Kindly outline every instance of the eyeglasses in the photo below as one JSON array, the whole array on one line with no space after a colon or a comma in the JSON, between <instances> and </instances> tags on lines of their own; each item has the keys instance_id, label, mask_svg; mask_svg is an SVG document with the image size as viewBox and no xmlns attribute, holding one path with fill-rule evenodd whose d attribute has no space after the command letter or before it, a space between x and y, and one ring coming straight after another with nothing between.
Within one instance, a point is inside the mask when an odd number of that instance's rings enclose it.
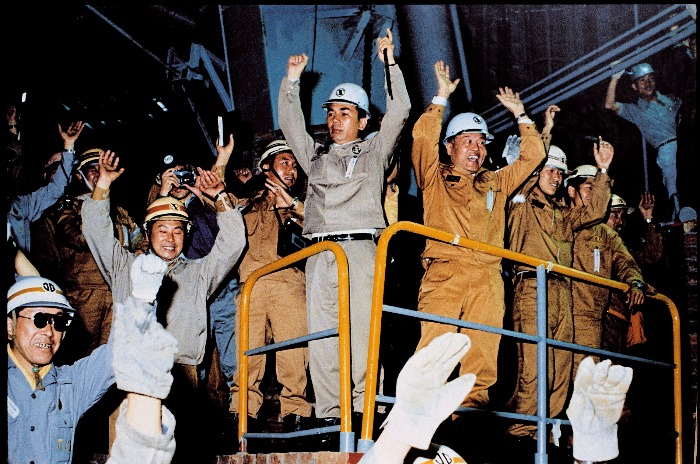
<instances>
[{"instance_id":1,"label":"eyeglasses","mask_svg":"<svg viewBox=\"0 0 700 464\"><path fill-rule=\"evenodd\" d=\"M18 315L18 317L32 320L35 326L40 329L46 327L47 323L51 324L55 330L62 332L71 324L72 318L63 314L58 315L39 312L30 317Z\"/></svg>"}]
</instances>

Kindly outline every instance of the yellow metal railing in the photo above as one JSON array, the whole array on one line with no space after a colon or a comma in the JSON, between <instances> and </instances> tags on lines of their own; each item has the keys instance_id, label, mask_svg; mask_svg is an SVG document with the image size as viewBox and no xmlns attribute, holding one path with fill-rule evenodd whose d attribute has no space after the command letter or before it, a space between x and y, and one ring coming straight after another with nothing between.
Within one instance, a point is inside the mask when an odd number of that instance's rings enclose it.
<instances>
[{"instance_id":1,"label":"yellow metal railing","mask_svg":"<svg viewBox=\"0 0 700 464\"><path fill-rule=\"evenodd\" d=\"M378 374L378 364L384 291L384 282L388 245L390 240L397 232L405 231L432 239L469 248L516 262L530 265L534 268L544 266L548 272L553 272L595 284L626 292L630 286L626 284L546 261L523 254L462 237L457 234L450 233L408 221L399 221L386 228L379 239L375 262L375 275L372 299L372 307L366 379L366 388L359 451L366 451L367 445L372 441ZM682 464L682 426L680 321L678 311L672 300L661 293L646 296L665 303L671 315L673 335L673 380L674 402L674 426L676 431L675 452L677 464Z\"/></svg>"},{"instance_id":2,"label":"yellow metal railing","mask_svg":"<svg viewBox=\"0 0 700 464\"><path fill-rule=\"evenodd\" d=\"M338 320L340 387L339 395L340 401L340 429L341 437L351 431L351 417L352 409L350 385L351 381L350 360L350 334L348 261L345 253L341 246L334 242L322 241L261 267L252 273L246 280L241 291L240 310L240 324L239 367L238 371L239 385L239 396L238 409L239 413L238 436L240 452L247 452L247 441L243 434L247 434L248 390L249 315L250 297L253 287L258 279L262 277L294 264L316 254L326 251L330 251L334 253L337 265L338 277ZM339 451L354 451L354 449L342 449ZM341 447L348 441L341 440ZM289 339L286 344L293 343Z\"/></svg>"}]
</instances>

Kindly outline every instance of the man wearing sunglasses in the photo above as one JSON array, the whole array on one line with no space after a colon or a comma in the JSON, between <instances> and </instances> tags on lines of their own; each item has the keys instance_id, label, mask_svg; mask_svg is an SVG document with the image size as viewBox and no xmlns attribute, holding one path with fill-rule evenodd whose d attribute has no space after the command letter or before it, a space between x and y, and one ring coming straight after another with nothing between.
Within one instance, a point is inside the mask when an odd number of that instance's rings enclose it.
<instances>
[{"instance_id":1,"label":"man wearing sunglasses","mask_svg":"<svg viewBox=\"0 0 700 464\"><path fill-rule=\"evenodd\" d=\"M53 361L75 313L61 289L51 280L38 276L24 277L11 286L7 293L8 375L7 380L8 418L8 464L35 462L70 463L73 457L75 429L81 417L104 396L113 384L128 394L116 425L119 438L112 450L113 462L145 463L156 456L162 457L161 463L170 462L175 448L173 439L174 417L160 402L169 394L173 379L171 372L178 343L156 319L156 297L168 266L156 255L139 255L130 267L131 293L123 303L114 303L114 329L108 343L71 365L55 366Z\"/></svg>"},{"instance_id":2,"label":"man wearing sunglasses","mask_svg":"<svg viewBox=\"0 0 700 464\"><path fill-rule=\"evenodd\" d=\"M68 302L62 290L53 282L43 277L32 276L22 278L9 288L7 295L8 372L8 463L21 462L70 462L72 454L75 428L81 416L105 394L114 381L112 369L112 347L106 345L73 365L55 367L53 360L70 326L75 310Z\"/></svg>"}]
</instances>

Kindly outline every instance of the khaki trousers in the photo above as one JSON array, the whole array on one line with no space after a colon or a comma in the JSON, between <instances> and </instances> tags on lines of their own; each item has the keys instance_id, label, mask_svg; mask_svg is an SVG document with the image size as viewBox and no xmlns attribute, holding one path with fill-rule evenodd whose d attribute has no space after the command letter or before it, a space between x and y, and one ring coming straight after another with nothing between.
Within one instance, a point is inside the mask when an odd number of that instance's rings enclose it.
<instances>
[{"instance_id":1,"label":"khaki trousers","mask_svg":"<svg viewBox=\"0 0 700 464\"><path fill-rule=\"evenodd\" d=\"M299 337L308 333L304 283L271 281L263 278L257 281L251 293L249 312L249 349L266 345L272 340L280 342ZM291 413L310 418L312 408L306 397L307 385L308 347L301 347L275 351L277 380L282 386L279 399L281 418ZM248 416L257 417L265 395L259 388L265 374L266 354L261 354L248 357ZM238 412L240 378L237 371L233 381L230 412ZM240 310L236 319L236 333L240 335ZM237 297L237 305L240 309L240 293Z\"/></svg>"},{"instance_id":2,"label":"khaki trousers","mask_svg":"<svg viewBox=\"0 0 700 464\"><path fill-rule=\"evenodd\" d=\"M547 280L547 337L564 342L573 342L573 323L571 285L570 281L557 279L550 275ZM518 373L515 394L511 401L517 414L537 415L537 344L520 342L518 346ZM556 349L550 347L547 351L548 369L547 385L549 400L549 417L554 417L561 413L566 402L572 371L572 351ZM514 330L533 335L537 334L537 279L527 278L516 283L514 296L513 313ZM509 426L508 433L517 436L529 435L536 439L537 424L531 423L517 423Z\"/></svg>"},{"instance_id":3,"label":"khaki trousers","mask_svg":"<svg viewBox=\"0 0 700 464\"><path fill-rule=\"evenodd\" d=\"M505 310L504 299L504 288L500 267L477 265L462 259L433 259L429 261L424 260L426 271L421 282L418 299L418 310L426 313L502 328ZM459 374L473 373L477 375L476 384L461 405L469 407L482 407L487 405L489 401L488 388L496 382L500 335L478 330L459 328L452 325L426 321L421 321L421 336L416 351L426 346L435 338L447 332L458 332L465 333L471 338L471 348L460 362Z\"/></svg>"}]
</instances>

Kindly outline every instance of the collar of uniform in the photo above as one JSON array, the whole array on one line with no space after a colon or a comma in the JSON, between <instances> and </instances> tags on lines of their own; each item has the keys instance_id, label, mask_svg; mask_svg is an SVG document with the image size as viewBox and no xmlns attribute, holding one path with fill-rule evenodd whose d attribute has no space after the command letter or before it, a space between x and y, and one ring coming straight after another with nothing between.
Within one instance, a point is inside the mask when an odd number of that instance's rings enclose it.
<instances>
[{"instance_id":1,"label":"collar of uniform","mask_svg":"<svg viewBox=\"0 0 700 464\"><path fill-rule=\"evenodd\" d=\"M358 138L350 142L347 142L341 145L334 143L331 145L334 147L342 147L352 144L358 143L362 141L362 139Z\"/></svg>"},{"instance_id":2,"label":"collar of uniform","mask_svg":"<svg viewBox=\"0 0 700 464\"><path fill-rule=\"evenodd\" d=\"M195 197L195 196L191 191L190 194L185 200L183 203L184 203L186 208L188 207Z\"/></svg>"},{"instance_id":3,"label":"collar of uniform","mask_svg":"<svg viewBox=\"0 0 700 464\"><path fill-rule=\"evenodd\" d=\"M647 101L639 97L637 104L641 109L645 110L649 107L651 103L656 102L662 105L667 106L671 106L672 101L662 94L657 90L655 93L655 98L650 101Z\"/></svg>"},{"instance_id":4,"label":"collar of uniform","mask_svg":"<svg viewBox=\"0 0 700 464\"><path fill-rule=\"evenodd\" d=\"M22 365L18 360L10 346L9 342L7 346L8 353L8 357L23 374L29 383L32 387L32 389L36 389L37 386L35 381L35 377L34 373L27 370ZM51 369L52 363L51 363L41 367L38 373L42 381Z\"/></svg>"}]
</instances>

